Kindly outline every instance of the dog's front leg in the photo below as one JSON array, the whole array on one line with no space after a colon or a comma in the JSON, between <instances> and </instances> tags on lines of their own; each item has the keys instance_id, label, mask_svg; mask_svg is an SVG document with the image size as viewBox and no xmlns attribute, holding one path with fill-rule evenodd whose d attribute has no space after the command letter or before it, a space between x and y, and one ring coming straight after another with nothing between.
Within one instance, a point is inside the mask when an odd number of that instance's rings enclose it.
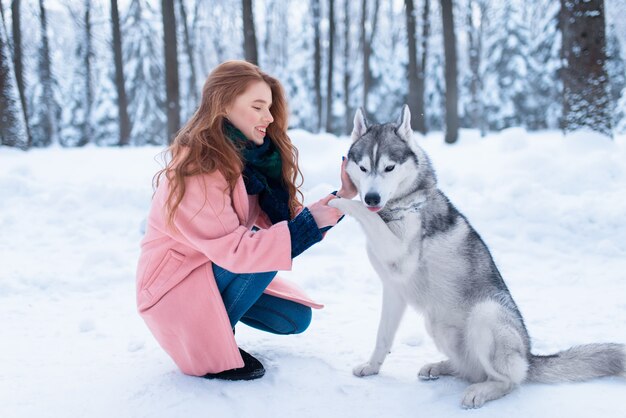
<instances>
[{"instance_id":1,"label":"dog's front leg","mask_svg":"<svg viewBox=\"0 0 626 418\"><path fill-rule=\"evenodd\" d=\"M380 260L387 262L392 261L398 257L397 249L401 247L402 243L399 237L395 235L378 214L370 211L364 206L362 202L346 199L333 199L328 204L355 218L361 224L367 239L369 245Z\"/></svg>"},{"instance_id":2,"label":"dog's front leg","mask_svg":"<svg viewBox=\"0 0 626 418\"><path fill-rule=\"evenodd\" d=\"M406 303L400 292L393 285L383 285L383 300L382 309L377 338L376 345L369 361L354 368L352 373L356 376L361 377L377 374L391 348L393 341L401 320L406 308Z\"/></svg>"}]
</instances>

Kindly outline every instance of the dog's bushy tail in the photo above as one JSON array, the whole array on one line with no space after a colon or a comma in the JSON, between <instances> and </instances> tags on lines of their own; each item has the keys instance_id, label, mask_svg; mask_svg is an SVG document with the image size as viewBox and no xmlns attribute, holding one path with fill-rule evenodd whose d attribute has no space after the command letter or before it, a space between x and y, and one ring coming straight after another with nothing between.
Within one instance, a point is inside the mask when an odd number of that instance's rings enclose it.
<instances>
[{"instance_id":1,"label":"dog's bushy tail","mask_svg":"<svg viewBox=\"0 0 626 418\"><path fill-rule=\"evenodd\" d=\"M552 355L531 355L527 377L526 381L542 383L577 382L605 376L626 376L626 348L624 344L605 343L601 344L595 344L579 345Z\"/></svg>"}]
</instances>

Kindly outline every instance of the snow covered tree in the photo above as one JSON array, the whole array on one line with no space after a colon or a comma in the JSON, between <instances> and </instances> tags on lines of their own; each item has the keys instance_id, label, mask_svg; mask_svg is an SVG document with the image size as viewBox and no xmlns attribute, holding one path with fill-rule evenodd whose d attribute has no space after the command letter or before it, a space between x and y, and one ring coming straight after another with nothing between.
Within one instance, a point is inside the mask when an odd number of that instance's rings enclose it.
<instances>
[{"instance_id":1,"label":"snow covered tree","mask_svg":"<svg viewBox=\"0 0 626 418\"><path fill-rule=\"evenodd\" d=\"M618 105L621 97L626 87L626 66L622 57L619 40L616 34L616 28L611 24L607 29L607 58L606 67L609 80L609 91L611 102L611 110L613 118L613 126L617 127L625 116L623 113L626 109L621 109Z\"/></svg>"},{"instance_id":2,"label":"snow covered tree","mask_svg":"<svg viewBox=\"0 0 626 418\"><path fill-rule=\"evenodd\" d=\"M624 88L621 93L621 97L617 103L614 113L614 119L616 124L615 127L615 132L618 134L626 134L626 88Z\"/></svg>"},{"instance_id":3,"label":"snow covered tree","mask_svg":"<svg viewBox=\"0 0 626 418\"><path fill-rule=\"evenodd\" d=\"M28 146L28 139L23 107L19 98L19 94L8 42L8 36L3 19L0 22L0 145L19 147L26 149Z\"/></svg>"},{"instance_id":4,"label":"snow covered tree","mask_svg":"<svg viewBox=\"0 0 626 418\"><path fill-rule=\"evenodd\" d=\"M563 58L566 64L562 72L564 87L564 131L572 131L585 127L612 137L611 122L611 102L609 92L609 82L606 67L606 41L604 7L604 0L561 0L561 27L563 39Z\"/></svg>"},{"instance_id":5,"label":"snow covered tree","mask_svg":"<svg viewBox=\"0 0 626 418\"><path fill-rule=\"evenodd\" d=\"M134 144L138 145L166 143L167 125L166 106L164 82L165 78L163 57L162 38L150 22L158 19L157 12L144 0L132 0L129 6L128 13L123 25L125 44L124 55L125 71L127 75L128 109L132 124L131 137Z\"/></svg>"},{"instance_id":6,"label":"snow covered tree","mask_svg":"<svg viewBox=\"0 0 626 418\"><path fill-rule=\"evenodd\" d=\"M264 29L263 40L263 53L260 57L260 63L261 67L270 73L281 77L285 71L289 61L289 57L287 51L289 39L290 34L289 29L289 10L293 0L265 0L265 25L259 25L258 29Z\"/></svg>"},{"instance_id":7,"label":"snow covered tree","mask_svg":"<svg viewBox=\"0 0 626 418\"><path fill-rule=\"evenodd\" d=\"M528 60L528 35L525 23L521 21L521 14L514 3L506 2L500 14L493 16L492 21L502 22L497 25L491 25L487 40L483 90L484 100L484 113L490 130L499 130L509 127L523 125L527 106L526 102L528 93L527 78L529 65Z\"/></svg>"},{"instance_id":8,"label":"snow covered tree","mask_svg":"<svg viewBox=\"0 0 626 418\"><path fill-rule=\"evenodd\" d=\"M120 128L118 98L115 82L116 72L114 67L109 66L100 70L101 75L94 87L94 114L93 118L96 129L94 133L93 142L98 145L105 146L128 145L128 143L124 144L120 144Z\"/></svg>"},{"instance_id":9,"label":"snow covered tree","mask_svg":"<svg viewBox=\"0 0 626 418\"><path fill-rule=\"evenodd\" d=\"M441 7L432 7L430 10L430 26L428 50L428 58L426 64L426 74L428 74L424 87L425 93L425 123L428 130L445 130L445 76L444 71L445 65L443 33L441 11Z\"/></svg>"},{"instance_id":10,"label":"snow covered tree","mask_svg":"<svg viewBox=\"0 0 626 418\"><path fill-rule=\"evenodd\" d=\"M561 34L559 28L559 21L560 5L549 0L545 0L539 6L539 14L536 24L536 32L532 34L530 44L529 65L527 78L528 92L526 101L525 122L527 128L531 130L546 129L557 129L561 126L563 108L562 103L563 87L560 75L562 69L561 54Z\"/></svg>"},{"instance_id":11,"label":"snow covered tree","mask_svg":"<svg viewBox=\"0 0 626 418\"><path fill-rule=\"evenodd\" d=\"M65 101L66 105L63 110L63 123L60 141L63 146L83 146L92 141L94 136L93 114L94 96L94 90L92 78L92 71L94 54L93 47L92 22L91 20L92 4L91 0L83 0L83 8L82 13L78 13L79 18L76 18L74 23L77 28L78 39L75 52L76 62L75 61L74 81L70 86L71 91L67 92L70 100Z\"/></svg>"},{"instance_id":12,"label":"snow covered tree","mask_svg":"<svg viewBox=\"0 0 626 418\"><path fill-rule=\"evenodd\" d=\"M460 106L462 110L462 126L477 128L481 130L481 135L485 135L486 131L486 126L482 100L483 92L484 75L481 70L483 66L484 54L483 46L485 35L485 28L487 25L487 2L484 0L468 0L466 14L467 29L468 63L468 69L462 83L464 89L468 94L460 97Z\"/></svg>"},{"instance_id":13,"label":"snow covered tree","mask_svg":"<svg viewBox=\"0 0 626 418\"><path fill-rule=\"evenodd\" d=\"M408 48L400 44L400 40L405 41L407 37L406 27L396 22L405 22L405 13L398 7L401 3L383 2L380 7L378 23L378 32L382 35L374 37L372 45L372 54L370 59L371 79L371 87L368 100L370 109L374 109L371 114L372 118L380 122L393 121L397 120L403 105L407 103L408 90L407 75L407 62Z\"/></svg>"},{"instance_id":14,"label":"snow covered tree","mask_svg":"<svg viewBox=\"0 0 626 418\"><path fill-rule=\"evenodd\" d=\"M188 13L185 4L185 0L177 0L179 7L179 18L181 26L184 50L184 61L186 65L185 69L186 73L181 75L181 79L186 78L188 83L181 83L181 104L182 118L185 120L191 116L198 106L200 101L200 89L198 85L195 55L194 30L194 26L190 27ZM196 0L193 16L194 21L197 17L197 8L198 4Z\"/></svg>"},{"instance_id":15,"label":"snow covered tree","mask_svg":"<svg viewBox=\"0 0 626 418\"><path fill-rule=\"evenodd\" d=\"M377 24L379 16L379 12L380 0L374 0L373 6L371 12L368 4L368 0L361 0L361 39L362 61L362 105L364 110L368 112L368 97L373 86L371 67L372 45L377 29Z\"/></svg>"},{"instance_id":16,"label":"snow covered tree","mask_svg":"<svg viewBox=\"0 0 626 418\"><path fill-rule=\"evenodd\" d=\"M45 147L57 141L59 127L59 123L61 116L61 108L58 103L55 93L57 86L53 77L48 34L48 24L46 16L46 11L43 0L39 0L39 14L41 38L39 50L38 65L37 82L34 86L32 99L27 109L31 112L29 119L31 125L32 145L38 147Z\"/></svg>"},{"instance_id":17,"label":"snow covered tree","mask_svg":"<svg viewBox=\"0 0 626 418\"><path fill-rule=\"evenodd\" d=\"M243 59L243 49L237 46L243 44L243 32L241 28L241 5L231 0L213 0L209 2L198 0L194 13L191 33L194 37L194 43L199 46L196 58L198 65L198 73L206 76L218 64L228 59ZM283 25L287 26L289 21L285 20Z\"/></svg>"},{"instance_id":18,"label":"snow covered tree","mask_svg":"<svg viewBox=\"0 0 626 418\"><path fill-rule=\"evenodd\" d=\"M306 20L311 18L307 12L303 17L304 21L302 27L301 35L293 40L288 47L290 59L288 67L284 77L281 81L284 85L289 102L293 104L290 108L290 127L304 129L315 132L314 116L316 111L315 104L314 82L313 77L312 64L310 61L310 52L312 36L312 23ZM290 12L295 14L302 11L291 10Z\"/></svg>"}]
</instances>

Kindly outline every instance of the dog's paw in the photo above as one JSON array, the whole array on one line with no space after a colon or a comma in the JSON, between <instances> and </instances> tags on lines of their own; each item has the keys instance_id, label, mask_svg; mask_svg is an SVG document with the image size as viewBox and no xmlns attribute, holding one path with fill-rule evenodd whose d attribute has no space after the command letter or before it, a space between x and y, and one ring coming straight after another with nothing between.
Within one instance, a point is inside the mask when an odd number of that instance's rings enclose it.
<instances>
[{"instance_id":1,"label":"dog's paw","mask_svg":"<svg viewBox=\"0 0 626 418\"><path fill-rule=\"evenodd\" d=\"M372 365L371 363L367 362L355 367L353 370L353 374L358 377L363 377L378 374L379 370L380 370L380 366Z\"/></svg>"},{"instance_id":2,"label":"dog's paw","mask_svg":"<svg viewBox=\"0 0 626 418\"><path fill-rule=\"evenodd\" d=\"M481 408L486 402L501 398L515 388L514 384L510 382L503 382L491 380L488 380L484 382L472 384L465 390L461 404L465 408Z\"/></svg>"},{"instance_id":3,"label":"dog's paw","mask_svg":"<svg viewBox=\"0 0 626 418\"><path fill-rule=\"evenodd\" d=\"M329 206L334 207L340 210L344 214L352 216L358 220L370 215L370 212L366 208L360 201L340 198L330 200L328 203Z\"/></svg>"},{"instance_id":4,"label":"dog's paw","mask_svg":"<svg viewBox=\"0 0 626 418\"><path fill-rule=\"evenodd\" d=\"M450 375L448 362L443 362L433 363L427 364L421 368L418 374L418 378L422 380L434 380L438 379L441 375Z\"/></svg>"},{"instance_id":5,"label":"dog's paw","mask_svg":"<svg viewBox=\"0 0 626 418\"><path fill-rule=\"evenodd\" d=\"M436 364L428 364L421 368L419 372L418 373L418 378L422 380L437 380L440 376L436 369Z\"/></svg>"},{"instance_id":6,"label":"dog's paw","mask_svg":"<svg viewBox=\"0 0 626 418\"><path fill-rule=\"evenodd\" d=\"M471 385L465 391L462 399L461 406L466 409L473 409L482 407L488 399L487 394L483 388L479 385Z\"/></svg>"},{"instance_id":7,"label":"dog's paw","mask_svg":"<svg viewBox=\"0 0 626 418\"><path fill-rule=\"evenodd\" d=\"M338 209L344 213L349 213L351 207L350 202L352 202L348 199L336 198L328 202L328 206L330 206Z\"/></svg>"}]
</instances>

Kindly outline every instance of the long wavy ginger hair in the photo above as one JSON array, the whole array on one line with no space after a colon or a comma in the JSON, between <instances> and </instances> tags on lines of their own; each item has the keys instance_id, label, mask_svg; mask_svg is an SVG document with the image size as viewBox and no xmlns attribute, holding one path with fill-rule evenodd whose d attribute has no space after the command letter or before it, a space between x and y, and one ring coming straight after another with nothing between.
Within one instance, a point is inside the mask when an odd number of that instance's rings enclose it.
<instances>
[{"instance_id":1,"label":"long wavy ginger hair","mask_svg":"<svg viewBox=\"0 0 626 418\"><path fill-rule=\"evenodd\" d=\"M240 151L223 133L223 123L228 109L252 82L263 81L270 87L272 95L272 104L269 110L274 120L267 128L267 133L280 153L282 164L282 176L284 185L289 195L289 207L292 218L301 204L302 196L299 187L302 183L302 174L298 166L298 152L292 143L286 132L288 127L288 109L283 87L278 80L263 72L256 66L244 61L226 61L215 68L209 75L203 87L201 103L196 112L179 132L173 142L166 151L171 157L165 168L156 174L154 183L157 188L163 175L169 181L169 193L166 203L166 207L168 223L172 226L176 211L185 193L185 179L190 176L211 173L218 169L226 179L231 193L243 169L244 164Z\"/></svg>"}]
</instances>

